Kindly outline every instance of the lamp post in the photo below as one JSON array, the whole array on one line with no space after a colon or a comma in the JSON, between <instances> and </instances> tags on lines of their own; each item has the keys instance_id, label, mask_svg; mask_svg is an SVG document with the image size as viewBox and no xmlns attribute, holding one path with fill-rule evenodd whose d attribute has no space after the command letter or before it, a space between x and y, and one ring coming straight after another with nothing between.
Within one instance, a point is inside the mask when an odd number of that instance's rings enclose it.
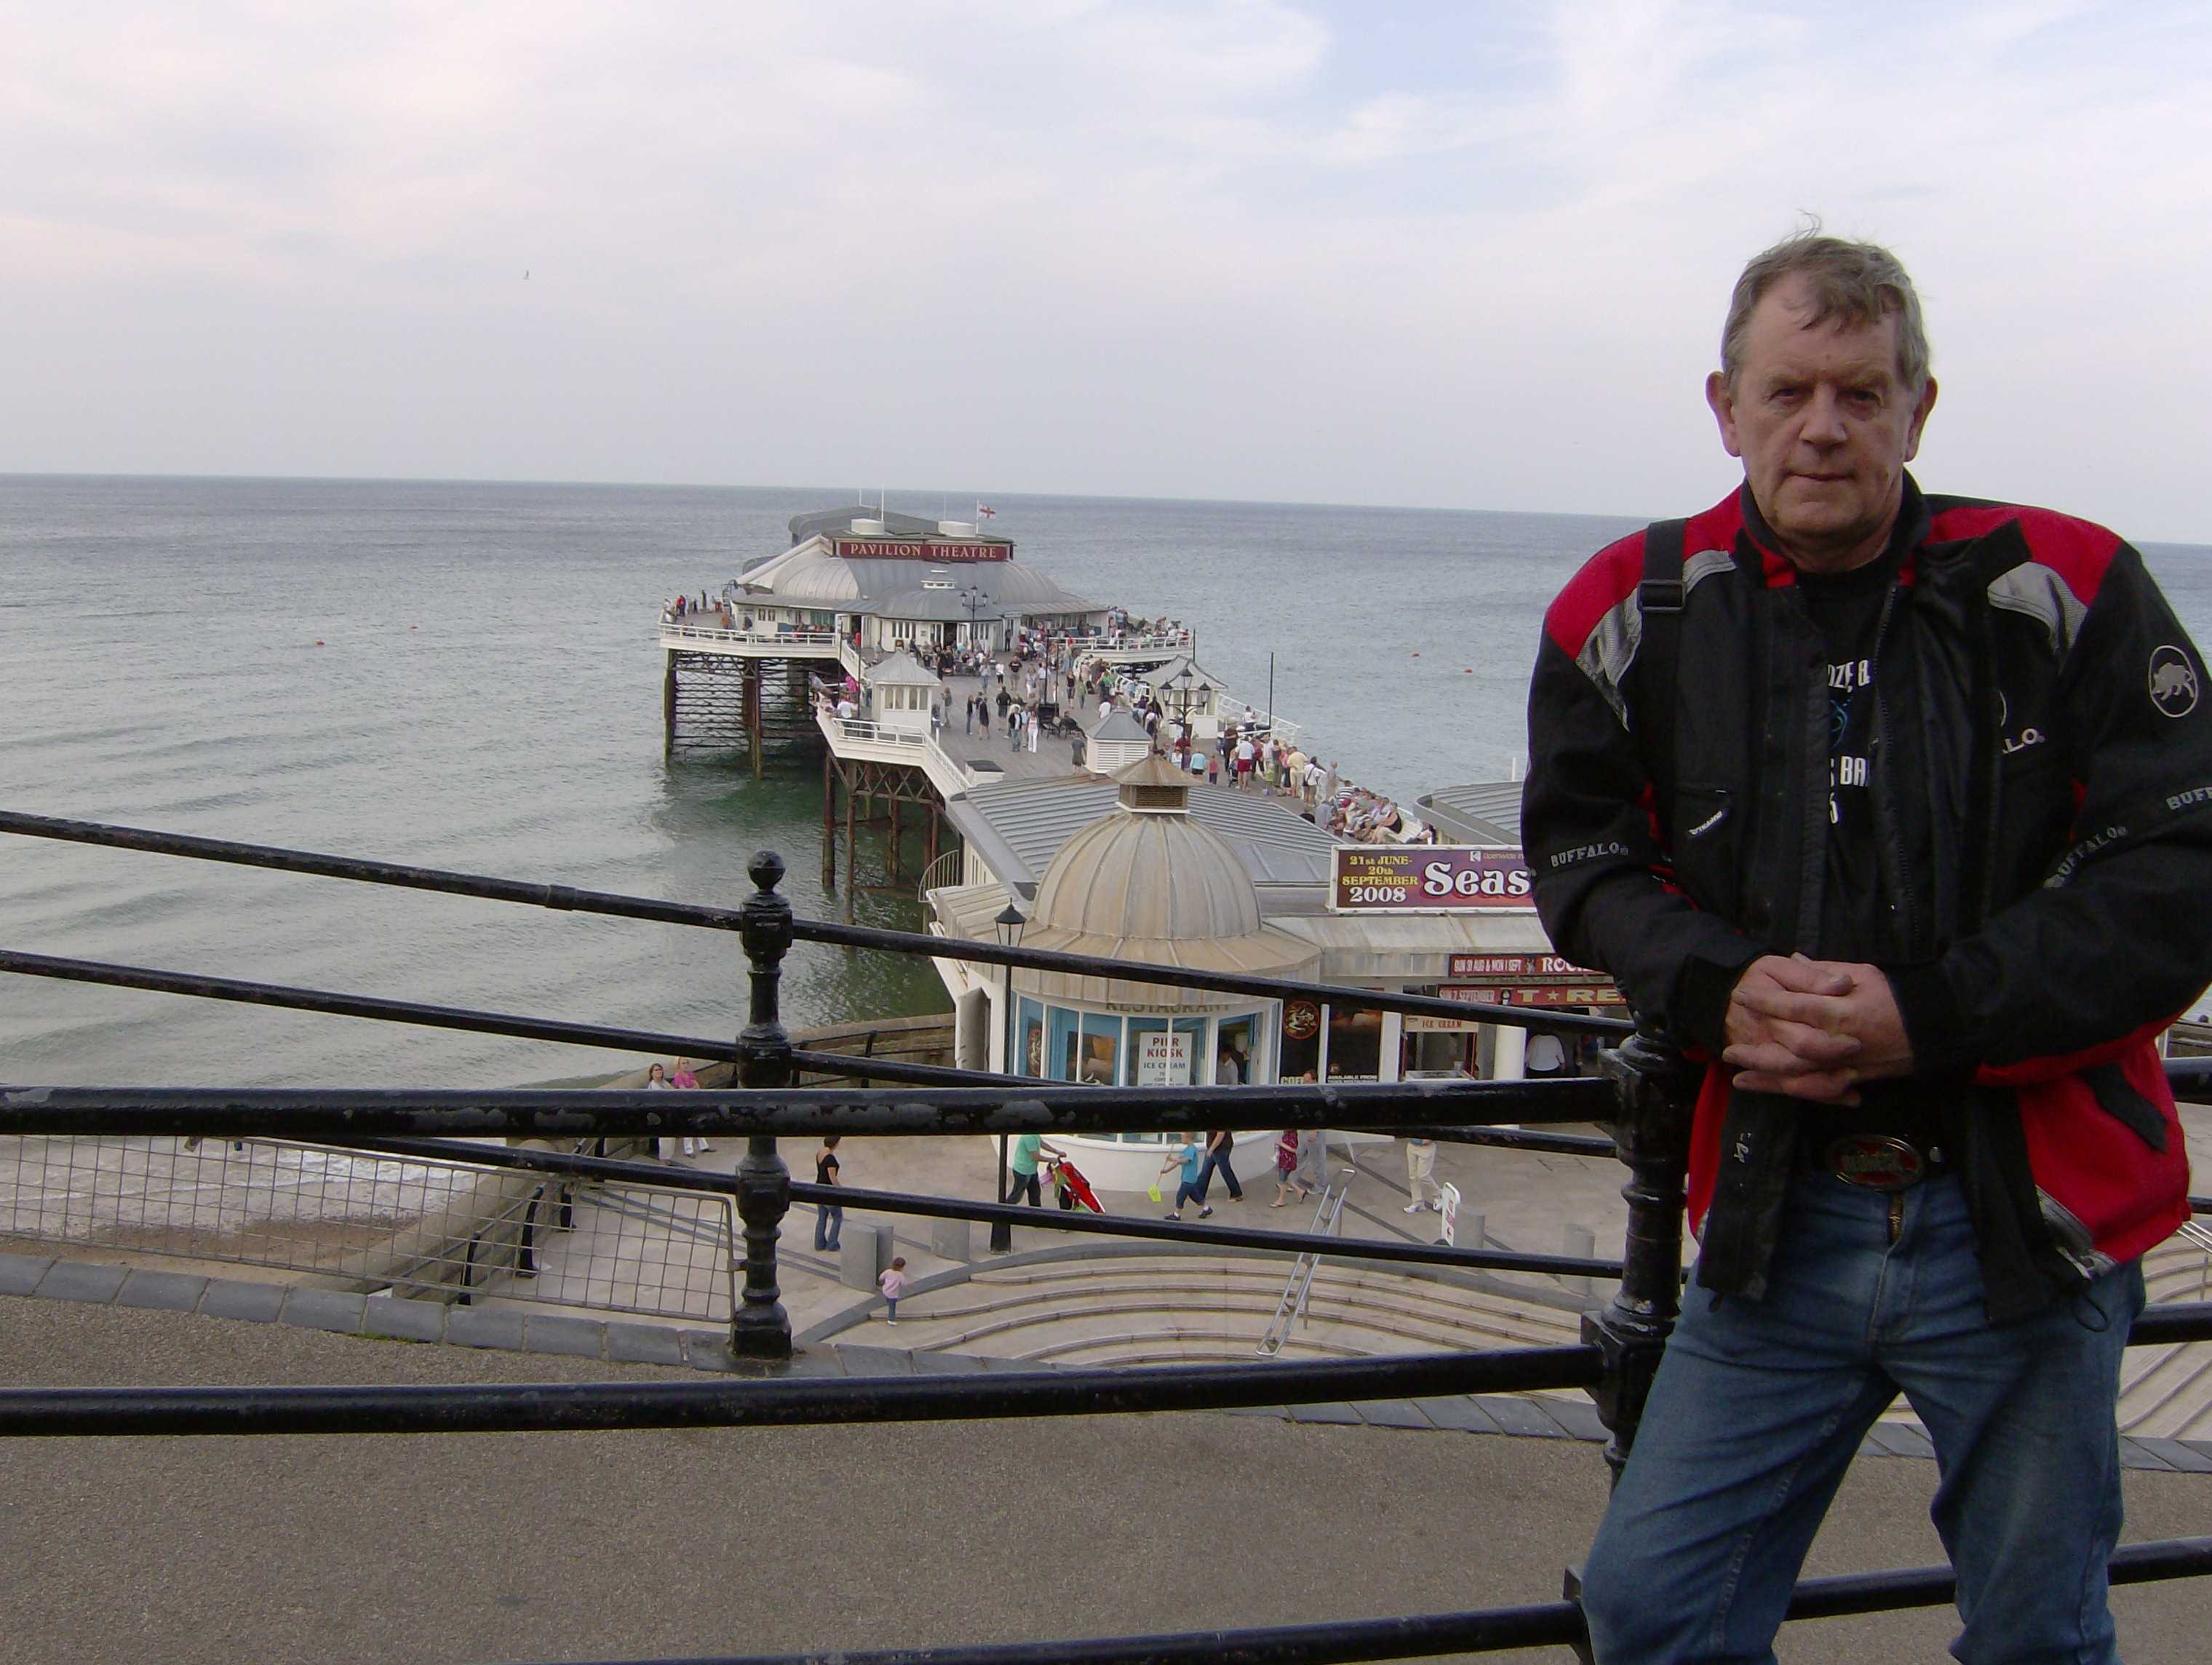
<instances>
[{"instance_id":1,"label":"lamp post","mask_svg":"<svg viewBox=\"0 0 2212 1665\"><path fill-rule=\"evenodd\" d=\"M1020 1074L1015 1057L1016 1035L1012 1000L1012 966L1002 966L1001 1027L1005 1073ZM1010 948L1018 946L1026 921L1010 896L1007 904L994 919L994 929L1000 945ZM999 1139L998 1182L995 1200L1005 1204L1009 1199L1009 1136L1002 1132ZM989 1249L993 1252L1008 1252L1012 1247L1012 1223L1006 1219L994 1219L990 1228Z\"/></svg>"},{"instance_id":2,"label":"lamp post","mask_svg":"<svg viewBox=\"0 0 2212 1665\"><path fill-rule=\"evenodd\" d=\"M1190 716L1196 690L1195 681L1191 667L1187 664L1168 684L1168 688L1174 698L1176 719L1187 740L1193 739Z\"/></svg>"},{"instance_id":3,"label":"lamp post","mask_svg":"<svg viewBox=\"0 0 2212 1665\"><path fill-rule=\"evenodd\" d=\"M975 644L975 619L981 609L989 604L990 598L980 586L971 582L968 586L958 593L957 599L967 609L970 629L969 641L971 646Z\"/></svg>"}]
</instances>

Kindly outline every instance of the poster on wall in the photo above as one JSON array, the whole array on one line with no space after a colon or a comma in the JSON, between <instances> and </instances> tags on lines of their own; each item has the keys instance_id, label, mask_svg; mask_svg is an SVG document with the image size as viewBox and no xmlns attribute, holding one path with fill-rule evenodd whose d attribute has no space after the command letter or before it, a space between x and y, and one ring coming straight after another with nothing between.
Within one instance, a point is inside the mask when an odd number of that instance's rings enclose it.
<instances>
[{"instance_id":1,"label":"poster on wall","mask_svg":"<svg viewBox=\"0 0 2212 1665\"><path fill-rule=\"evenodd\" d=\"M1188 1033L1160 1032L1142 1033L1139 1037L1137 1086L1157 1086L1188 1085L1192 1080L1192 1038Z\"/></svg>"},{"instance_id":2,"label":"poster on wall","mask_svg":"<svg viewBox=\"0 0 2212 1665\"><path fill-rule=\"evenodd\" d=\"M1533 911L1532 876L1519 848L1413 845L1410 846L1337 846L1332 851L1331 909L1341 913L1449 913L1488 911Z\"/></svg>"}]
</instances>

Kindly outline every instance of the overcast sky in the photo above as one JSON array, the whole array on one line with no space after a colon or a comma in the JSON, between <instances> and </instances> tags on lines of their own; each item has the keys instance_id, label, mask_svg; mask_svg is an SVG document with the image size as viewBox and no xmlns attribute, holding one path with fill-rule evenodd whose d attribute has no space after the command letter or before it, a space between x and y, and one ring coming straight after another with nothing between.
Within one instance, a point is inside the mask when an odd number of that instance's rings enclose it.
<instances>
[{"instance_id":1,"label":"overcast sky","mask_svg":"<svg viewBox=\"0 0 2212 1665\"><path fill-rule=\"evenodd\" d=\"M2212 542L2212 9L2198 4L1334 3L970 0L723 4L112 5L8 5L0 64L0 471L216 472L875 486L962 494L1078 492L1661 514L1702 506L1735 478L1699 396L1735 269L1808 211L1896 248L1923 289L1942 390L1918 471L1929 488L2054 503L2148 539Z\"/></svg>"}]
</instances>

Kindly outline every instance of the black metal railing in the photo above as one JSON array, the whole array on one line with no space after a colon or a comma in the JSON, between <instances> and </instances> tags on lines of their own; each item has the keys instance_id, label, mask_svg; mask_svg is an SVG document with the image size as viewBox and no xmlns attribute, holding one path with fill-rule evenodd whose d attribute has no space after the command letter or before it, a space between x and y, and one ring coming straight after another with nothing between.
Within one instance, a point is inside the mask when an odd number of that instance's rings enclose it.
<instances>
[{"instance_id":1,"label":"black metal railing","mask_svg":"<svg viewBox=\"0 0 2212 1665\"><path fill-rule=\"evenodd\" d=\"M744 1290L732 1323L732 1351L750 1372L721 1380L516 1386L0 1389L0 1436L405 1432L686 1427L1075 1415L1567 1389L1589 1390L1612 1437L1607 1461L1625 1460L1679 1303L1686 1141L1694 1075L1676 1055L1611 1019L1486 1007L1482 1020L1594 1033L1617 1042L1601 1079L1150 1089L1077 1086L798 1050L780 1020L783 958L801 940L1223 992L1466 1018L1459 1002L1336 986L1224 975L797 919L778 890L784 864L764 852L748 866L755 893L733 910L0 811L2 831L738 933L749 963L750 1019L731 1042L0 951L0 970L629 1051L659 1050L733 1061L738 1088L673 1094L637 1091L153 1089L0 1086L0 1135L258 1136L472 1160L577 1179L637 1176L639 1165L568 1152L447 1146L457 1136L580 1139L720 1133L748 1140L735 1177L647 1169L656 1183L734 1193L744 1228ZM793 1337L777 1282L776 1240L790 1204L834 1194L790 1182L778 1139L820 1133L1097 1133L1313 1126L1423 1134L1585 1155L1615 1150L1630 1168L1626 1252L1620 1262L1084 1216L839 1188L833 1198L849 1206L1290 1252L1316 1245L1337 1256L1618 1279L1611 1303L1585 1316L1582 1345L1325 1362L1027 1370L945 1378L819 1378L788 1373ZM1236 1659L1296 1665L1580 1642L1580 1609L1571 1601L1478 1612L1236 1632L844 1656L950 1665ZM1953 1593L1948 1571L1936 1567L1803 1581L1790 1613L1794 1619L1942 1601ZM2111 1563L2115 1583L2212 1573L2212 1538L2124 1547ZM2212 1340L2212 1303L2154 1306L2135 1326L2135 1343ZM793 1088L799 1070L917 1083L902 1088ZM2212 1097L2212 1060L2182 1060L2169 1072L2185 1094ZM1609 1127L1612 1140L1492 1125L1591 1122Z\"/></svg>"}]
</instances>

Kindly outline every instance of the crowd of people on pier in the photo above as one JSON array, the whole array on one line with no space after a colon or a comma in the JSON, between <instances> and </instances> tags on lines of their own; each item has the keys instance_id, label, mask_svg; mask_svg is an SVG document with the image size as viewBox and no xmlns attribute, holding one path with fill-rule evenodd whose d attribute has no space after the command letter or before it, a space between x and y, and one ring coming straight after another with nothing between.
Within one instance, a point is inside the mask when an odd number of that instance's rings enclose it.
<instances>
[{"instance_id":1,"label":"crowd of people on pier","mask_svg":"<svg viewBox=\"0 0 2212 1665\"><path fill-rule=\"evenodd\" d=\"M1045 739L1072 739L1074 763L1082 763L1086 732L1118 710L1127 712L1149 735L1154 750L1196 781L1288 800L1301 814L1342 842L1438 843L1438 831L1394 799L1344 780L1337 762L1305 749L1293 734L1274 732L1262 717L1222 720L1210 738L1182 702L1167 702L1143 671L1111 665L1084 653L1083 639L1024 629L1004 653L969 645L917 649L921 660L943 679L974 678L977 687L953 710L951 694L929 711L928 728L934 740L957 722L964 737L1002 737L1008 750L1037 753ZM824 712L849 721L861 715L861 688L848 676L842 690L823 685L817 696ZM1139 620L1139 625L1180 628L1175 620Z\"/></svg>"}]
</instances>

